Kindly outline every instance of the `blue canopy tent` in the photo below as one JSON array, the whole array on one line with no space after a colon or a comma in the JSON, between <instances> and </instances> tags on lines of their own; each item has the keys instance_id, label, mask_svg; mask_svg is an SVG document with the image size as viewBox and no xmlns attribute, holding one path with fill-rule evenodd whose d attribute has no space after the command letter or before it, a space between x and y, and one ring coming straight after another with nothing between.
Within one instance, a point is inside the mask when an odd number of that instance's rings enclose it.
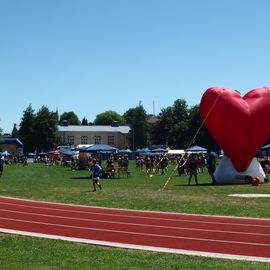
<instances>
[{"instance_id":1,"label":"blue canopy tent","mask_svg":"<svg viewBox=\"0 0 270 270\"><path fill-rule=\"evenodd\" d=\"M132 150L128 149L120 149L119 148L118 153L123 154L129 154L133 152Z\"/></svg>"},{"instance_id":2,"label":"blue canopy tent","mask_svg":"<svg viewBox=\"0 0 270 270\"><path fill-rule=\"evenodd\" d=\"M270 148L270 144L266 144L268 145L264 145L262 148L261 146L261 150L268 150Z\"/></svg>"},{"instance_id":3,"label":"blue canopy tent","mask_svg":"<svg viewBox=\"0 0 270 270\"><path fill-rule=\"evenodd\" d=\"M150 149L148 148L140 148L135 151L135 152L141 154L150 153Z\"/></svg>"},{"instance_id":4,"label":"blue canopy tent","mask_svg":"<svg viewBox=\"0 0 270 270\"><path fill-rule=\"evenodd\" d=\"M95 144L93 145L88 147L84 149L80 149L79 152L79 169L84 169L86 166L87 158L89 157L89 153L93 153L94 155L92 156L97 156L94 154L99 154L101 155L101 159L107 159L109 154L116 153L118 149L114 147L104 144ZM91 154L90 154L91 156L93 155Z\"/></svg>"},{"instance_id":5,"label":"blue canopy tent","mask_svg":"<svg viewBox=\"0 0 270 270\"><path fill-rule=\"evenodd\" d=\"M169 151L167 149L161 148L157 148L150 151L153 153L166 153Z\"/></svg>"},{"instance_id":6,"label":"blue canopy tent","mask_svg":"<svg viewBox=\"0 0 270 270\"><path fill-rule=\"evenodd\" d=\"M207 149L200 146L194 145L196 146L193 146L189 148L186 149L186 152L190 152L203 153L207 153Z\"/></svg>"},{"instance_id":7,"label":"blue canopy tent","mask_svg":"<svg viewBox=\"0 0 270 270\"><path fill-rule=\"evenodd\" d=\"M59 153L63 154L61 155L73 156L77 153L76 152L71 150L72 149L68 149Z\"/></svg>"},{"instance_id":8,"label":"blue canopy tent","mask_svg":"<svg viewBox=\"0 0 270 270\"><path fill-rule=\"evenodd\" d=\"M257 157L261 158L259 157L269 156L270 152L270 144L266 144L268 145L263 145L265 146L261 147L257 154Z\"/></svg>"},{"instance_id":9,"label":"blue canopy tent","mask_svg":"<svg viewBox=\"0 0 270 270\"><path fill-rule=\"evenodd\" d=\"M110 152L115 153L118 149L114 147L104 144L95 144L91 146L86 148L85 150L84 148L84 151L91 152Z\"/></svg>"}]
</instances>

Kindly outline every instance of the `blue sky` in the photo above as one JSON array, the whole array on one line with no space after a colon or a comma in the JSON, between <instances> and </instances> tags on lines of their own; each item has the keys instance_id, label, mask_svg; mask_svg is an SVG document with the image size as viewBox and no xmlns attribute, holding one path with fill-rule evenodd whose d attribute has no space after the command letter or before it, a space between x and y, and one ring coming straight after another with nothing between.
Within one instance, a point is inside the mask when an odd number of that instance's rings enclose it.
<instances>
[{"instance_id":1,"label":"blue sky","mask_svg":"<svg viewBox=\"0 0 270 270\"><path fill-rule=\"evenodd\" d=\"M269 41L270 37L269 20L270 1L265 0L106 0L0 0L0 97L1 101L0 118L0 127L7 133L11 132L14 123L19 124L24 111L30 103L36 113L44 104L52 111L58 110L59 114L73 110L81 119L85 117L92 122L97 114L110 110L123 114L127 110L135 107L141 102L147 113L159 113L162 109L172 105L176 99L185 99L190 107L199 103L204 91L211 86L220 86L236 89L243 94L254 88L270 85L269 62L270 64Z\"/></svg>"}]
</instances>

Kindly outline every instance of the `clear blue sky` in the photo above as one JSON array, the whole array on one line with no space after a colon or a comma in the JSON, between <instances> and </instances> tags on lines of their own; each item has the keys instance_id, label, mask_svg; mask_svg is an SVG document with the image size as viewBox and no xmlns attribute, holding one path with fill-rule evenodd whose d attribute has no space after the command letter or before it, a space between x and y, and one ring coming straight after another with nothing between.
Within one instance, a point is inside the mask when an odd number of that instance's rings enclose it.
<instances>
[{"instance_id":1,"label":"clear blue sky","mask_svg":"<svg viewBox=\"0 0 270 270\"><path fill-rule=\"evenodd\" d=\"M44 104L52 111L58 109L59 114L73 110L81 119L85 117L92 122L97 114L110 110L123 114L127 110L135 107L141 102L147 113L159 113L162 109L172 105L176 99L185 99L190 107L199 103L202 95L206 89L212 86L219 86L237 89L243 94L256 87L269 86L270 44L269 12L270 8L270 0L112 0L0 0L0 97L1 101L0 118L0 126L7 133L11 132L14 123L19 124L24 111L30 103L36 113Z\"/></svg>"}]
</instances>

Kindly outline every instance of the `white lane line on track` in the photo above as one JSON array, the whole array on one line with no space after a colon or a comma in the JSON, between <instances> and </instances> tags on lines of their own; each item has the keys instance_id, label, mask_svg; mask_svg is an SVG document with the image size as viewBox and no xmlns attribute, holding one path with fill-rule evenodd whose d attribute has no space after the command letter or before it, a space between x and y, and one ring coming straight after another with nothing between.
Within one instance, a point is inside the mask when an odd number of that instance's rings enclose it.
<instances>
[{"instance_id":1,"label":"white lane line on track","mask_svg":"<svg viewBox=\"0 0 270 270\"><path fill-rule=\"evenodd\" d=\"M53 202L33 200L29 199L12 197L2 196L0 196L0 202L1 204L1 199L14 200L12 201L23 202L28 202L41 204L45 204L53 206L57 205L62 206L67 206L84 208L89 209L100 209L116 211L133 212L151 213L160 214L173 215L171 216L178 215L182 215L194 217L208 217L232 219L244 220L261 221L259 220L269 221L270 223L270 218L266 218L246 217L230 216L218 215L198 214L183 213L173 212L167 212L148 210L122 209L124 208L113 208L98 206L81 205L68 203Z\"/></svg>"},{"instance_id":2,"label":"white lane line on track","mask_svg":"<svg viewBox=\"0 0 270 270\"><path fill-rule=\"evenodd\" d=\"M93 228L77 226L66 225L50 223L33 221L22 220L18 219L6 218L0 217L0 220L14 221L17 222L35 224L48 226L57 227L67 228L80 229L91 231L96 231L105 232L116 233L134 235L146 236L155 237L165 238L176 239L181 239L198 241L207 242L215 242L222 243L237 244L255 246L261 246L270 247L270 244L257 243L253 242L254 243L247 242L233 241L219 240L203 238L198 238L186 237L176 236L170 235L172 236L157 234L143 233L127 231L114 230L106 229Z\"/></svg>"},{"instance_id":3,"label":"white lane line on track","mask_svg":"<svg viewBox=\"0 0 270 270\"><path fill-rule=\"evenodd\" d=\"M225 231L224 230L204 229L196 228L184 227L166 226L156 225L126 222L112 221L84 218L79 218L64 216L60 216L44 214L36 213L32 213L20 211L16 211L3 209L0 209L0 211L2 211L10 213L26 214L28 215L45 217L62 219L79 221L94 222L106 223L110 224L129 225L143 227L159 228L166 229L184 230L193 231L208 232L223 233L232 234L243 235L262 236L266 236L266 237L270 236L270 232L267 234L262 233L246 232Z\"/></svg>"},{"instance_id":4,"label":"white lane line on track","mask_svg":"<svg viewBox=\"0 0 270 270\"><path fill-rule=\"evenodd\" d=\"M107 216L119 217L132 218L145 219L150 220L148 219L155 220L168 221L181 222L185 222L205 224L223 225L242 226L247 226L265 228L270 228L270 225L250 224L241 223L225 222L221 222L207 221L197 220L181 219L179 220L170 218L166 218L148 217L133 215L114 214L102 213L73 210L70 210L58 208L50 208L38 206L35 206L21 205L10 203L6 203L0 202L0 204L16 206L27 208L41 209L45 210L58 211L73 213L88 214L92 214L102 216L102 215Z\"/></svg>"},{"instance_id":5,"label":"white lane line on track","mask_svg":"<svg viewBox=\"0 0 270 270\"><path fill-rule=\"evenodd\" d=\"M47 234L35 233L28 232L16 230L4 229L0 228L0 232L10 234L14 234L26 236L44 238L58 240L69 241L81 243L91 244L95 245L113 247L140 250L144 250L148 251L168 253L184 255L198 256L203 257L234 260L261 262L270 263L270 258L253 256L234 255L221 253L208 252L189 250L179 249L165 248L155 247L140 245L136 245L121 243L85 239L72 237L67 237Z\"/></svg>"}]
</instances>

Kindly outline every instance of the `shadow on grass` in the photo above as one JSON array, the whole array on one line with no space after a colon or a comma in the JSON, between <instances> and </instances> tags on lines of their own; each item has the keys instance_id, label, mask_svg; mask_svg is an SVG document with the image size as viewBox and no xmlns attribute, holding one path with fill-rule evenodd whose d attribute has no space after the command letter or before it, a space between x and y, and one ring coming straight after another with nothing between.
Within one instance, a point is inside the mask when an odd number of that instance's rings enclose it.
<instances>
[{"instance_id":1,"label":"shadow on grass","mask_svg":"<svg viewBox=\"0 0 270 270\"><path fill-rule=\"evenodd\" d=\"M86 180L84 179L89 180L90 180L92 179L88 176L75 176L77 177L73 176L75 177L70 177L70 179L74 179L77 180L75 179L79 180L83 179Z\"/></svg>"},{"instance_id":2,"label":"shadow on grass","mask_svg":"<svg viewBox=\"0 0 270 270\"><path fill-rule=\"evenodd\" d=\"M188 185L187 183L185 184L178 184L174 186L192 186L190 187L199 186L220 186L218 185L214 185L210 183L206 183L195 185L197 184L192 184Z\"/></svg>"},{"instance_id":3,"label":"shadow on grass","mask_svg":"<svg viewBox=\"0 0 270 270\"><path fill-rule=\"evenodd\" d=\"M197 184L199 185L193 184L195 183L188 185L187 183L185 184L178 184L174 186L190 186L194 187L195 186L214 186L212 187L216 186L214 187L229 186L236 186L251 185L248 183L229 183L225 184L227 183L219 184L220 183L216 184L208 183Z\"/></svg>"},{"instance_id":4,"label":"shadow on grass","mask_svg":"<svg viewBox=\"0 0 270 270\"><path fill-rule=\"evenodd\" d=\"M79 192L83 194L86 193L93 193L93 191L91 190L87 190Z\"/></svg>"}]
</instances>

